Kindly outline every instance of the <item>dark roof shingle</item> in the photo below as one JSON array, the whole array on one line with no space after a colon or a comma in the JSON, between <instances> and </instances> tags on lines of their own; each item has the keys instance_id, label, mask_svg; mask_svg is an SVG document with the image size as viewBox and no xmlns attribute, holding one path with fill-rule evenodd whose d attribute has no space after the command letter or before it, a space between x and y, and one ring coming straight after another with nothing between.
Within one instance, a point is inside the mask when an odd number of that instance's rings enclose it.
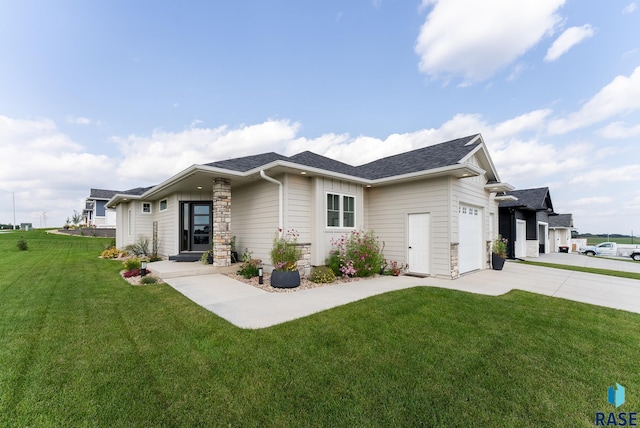
<instances>
[{"instance_id":1,"label":"dark roof shingle","mask_svg":"<svg viewBox=\"0 0 640 428\"><path fill-rule=\"evenodd\" d=\"M547 201L548 198L550 203L549 191L548 187L543 187L541 188L514 190L505 193L518 199L515 201L499 201L499 208L508 207L523 208L533 210L545 210L552 207Z\"/></svg>"}]
</instances>

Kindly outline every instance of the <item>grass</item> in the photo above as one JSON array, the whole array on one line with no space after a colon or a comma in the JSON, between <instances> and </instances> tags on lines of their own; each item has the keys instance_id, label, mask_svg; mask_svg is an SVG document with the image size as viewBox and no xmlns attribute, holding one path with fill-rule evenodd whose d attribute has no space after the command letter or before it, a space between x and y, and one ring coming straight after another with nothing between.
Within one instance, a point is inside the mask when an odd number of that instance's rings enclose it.
<instances>
[{"instance_id":1,"label":"grass","mask_svg":"<svg viewBox=\"0 0 640 428\"><path fill-rule=\"evenodd\" d=\"M389 293L263 330L241 330L188 300L165 284L133 287L119 277L120 263L96 258L106 240L48 235L37 231L24 234L30 250L21 252L16 248L17 234L0 235L0 426L107 426L111 427L202 426L593 426L596 412L640 411L640 378L637 367L640 315L516 291L497 298L434 288L417 288ZM617 410L607 403L606 389L617 382L627 387L627 402Z\"/></svg>"},{"instance_id":2,"label":"grass","mask_svg":"<svg viewBox=\"0 0 640 428\"><path fill-rule=\"evenodd\" d=\"M640 280L640 273L596 268L580 266L559 264L543 262L531 261L527 260L518 262L532 265L568 270L590 273L624 278ZM618 260L617 258L612 260Z\"/></svg>"},{"instance_id":3,"label":"grass","mask_svg":"<svg viewBox=\"0 0 640 428\"><path fill-rule=\"evenodd\" d=\"M610 237L609 239L606 237L597 237L591 236L587 237L587 241L588 245L595 245L599 244L603 242L615 242L618 244L629 244L640 245L640 238L636 237L632 238L630 237Z\"/></svg>"}]
</instances>

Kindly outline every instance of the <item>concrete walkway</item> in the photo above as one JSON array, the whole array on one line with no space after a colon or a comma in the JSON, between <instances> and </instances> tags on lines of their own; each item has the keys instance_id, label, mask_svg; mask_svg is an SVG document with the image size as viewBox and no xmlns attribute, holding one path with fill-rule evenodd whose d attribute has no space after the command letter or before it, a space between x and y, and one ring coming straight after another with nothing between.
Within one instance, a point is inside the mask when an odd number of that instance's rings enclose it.
<instances>
[{"instance_id":1,"label":"concrete walkway","mask_svg":"<svg viewBox=\"0 0 640 428\"><path fill-rule=\"evenodd\" d=\"M434 278L396 277L383 277L286 293L270 293L230 278L209 266L205 266L209 271L199 275L180 275L189 272L190 264L192 269L202 269L203 265L196 263L174 263L172 268L165 262L158 262L164 265L149 264L152 271L174 269L168 277L162 277L167 283L193 301L239 327L252 329L268 327L379 294L417 286L431 286L495 296L504 294L515 289L607 307L640 313L640 281L529 265L516 262L507 262L503 271L484 270L466 275L456 280L447 280ZM588 256L561 254L573 259L563 259L567 265L569 261L584 262L579 257L594 259ZM555 263L561 262L542 257L534 260ZM635 267L633 263L613 261L621 264ZM619 265L615 270L623 270Z\"/></svg>"}]
</instances>

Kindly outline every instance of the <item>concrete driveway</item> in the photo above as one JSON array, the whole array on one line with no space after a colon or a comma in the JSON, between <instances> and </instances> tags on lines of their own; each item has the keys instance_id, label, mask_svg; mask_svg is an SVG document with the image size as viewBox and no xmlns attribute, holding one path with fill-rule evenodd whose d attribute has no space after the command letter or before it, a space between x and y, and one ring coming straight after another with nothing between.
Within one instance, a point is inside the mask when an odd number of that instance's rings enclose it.
<instances>
[{"instance_id":1,"label":"concrete driveway","mask_svg":"<svg viewBox=\"0 0 640 428\"><path fill-rule=\"evenodd\" d=\"M165 281L188 298L241 328L264 328L386 292L418 286L431 286L495 296L504 294L514 289L606 307L640 313L640 280L626 279L529 265L508 261L502 271L484 270L465 275L456 280L449 280L433 278L397 277L382 277L338 285L333 285L290 293L270 293L232 279L223 274L213 273L186 276L170 275ZM570 254L554 254L531 260L568 264L601 263L592 257ZM612 261L606 269L627 270L634 271L640 264L622 261ZM178 263L186 269L191 263Z\"/></svg>"}]
</instances>

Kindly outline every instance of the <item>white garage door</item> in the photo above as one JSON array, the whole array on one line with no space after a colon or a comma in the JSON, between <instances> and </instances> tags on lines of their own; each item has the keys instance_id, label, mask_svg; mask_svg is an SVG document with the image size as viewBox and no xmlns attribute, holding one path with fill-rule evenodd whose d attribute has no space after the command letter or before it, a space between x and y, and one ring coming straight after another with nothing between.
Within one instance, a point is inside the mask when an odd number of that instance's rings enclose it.
<instances>
[{"instance_id":1,"label":"white garage door","mask_svg":"<svg viewBox=\"0 0 640 428\"><path fill-rule=\"evenodd\" d=\"M482 265L483 244L482 237L482 209L464 205L459 205L459 245L458 249L459 265L459 273L469 272L474 270L481 269Z\"/></svg>"}]
</instances>

